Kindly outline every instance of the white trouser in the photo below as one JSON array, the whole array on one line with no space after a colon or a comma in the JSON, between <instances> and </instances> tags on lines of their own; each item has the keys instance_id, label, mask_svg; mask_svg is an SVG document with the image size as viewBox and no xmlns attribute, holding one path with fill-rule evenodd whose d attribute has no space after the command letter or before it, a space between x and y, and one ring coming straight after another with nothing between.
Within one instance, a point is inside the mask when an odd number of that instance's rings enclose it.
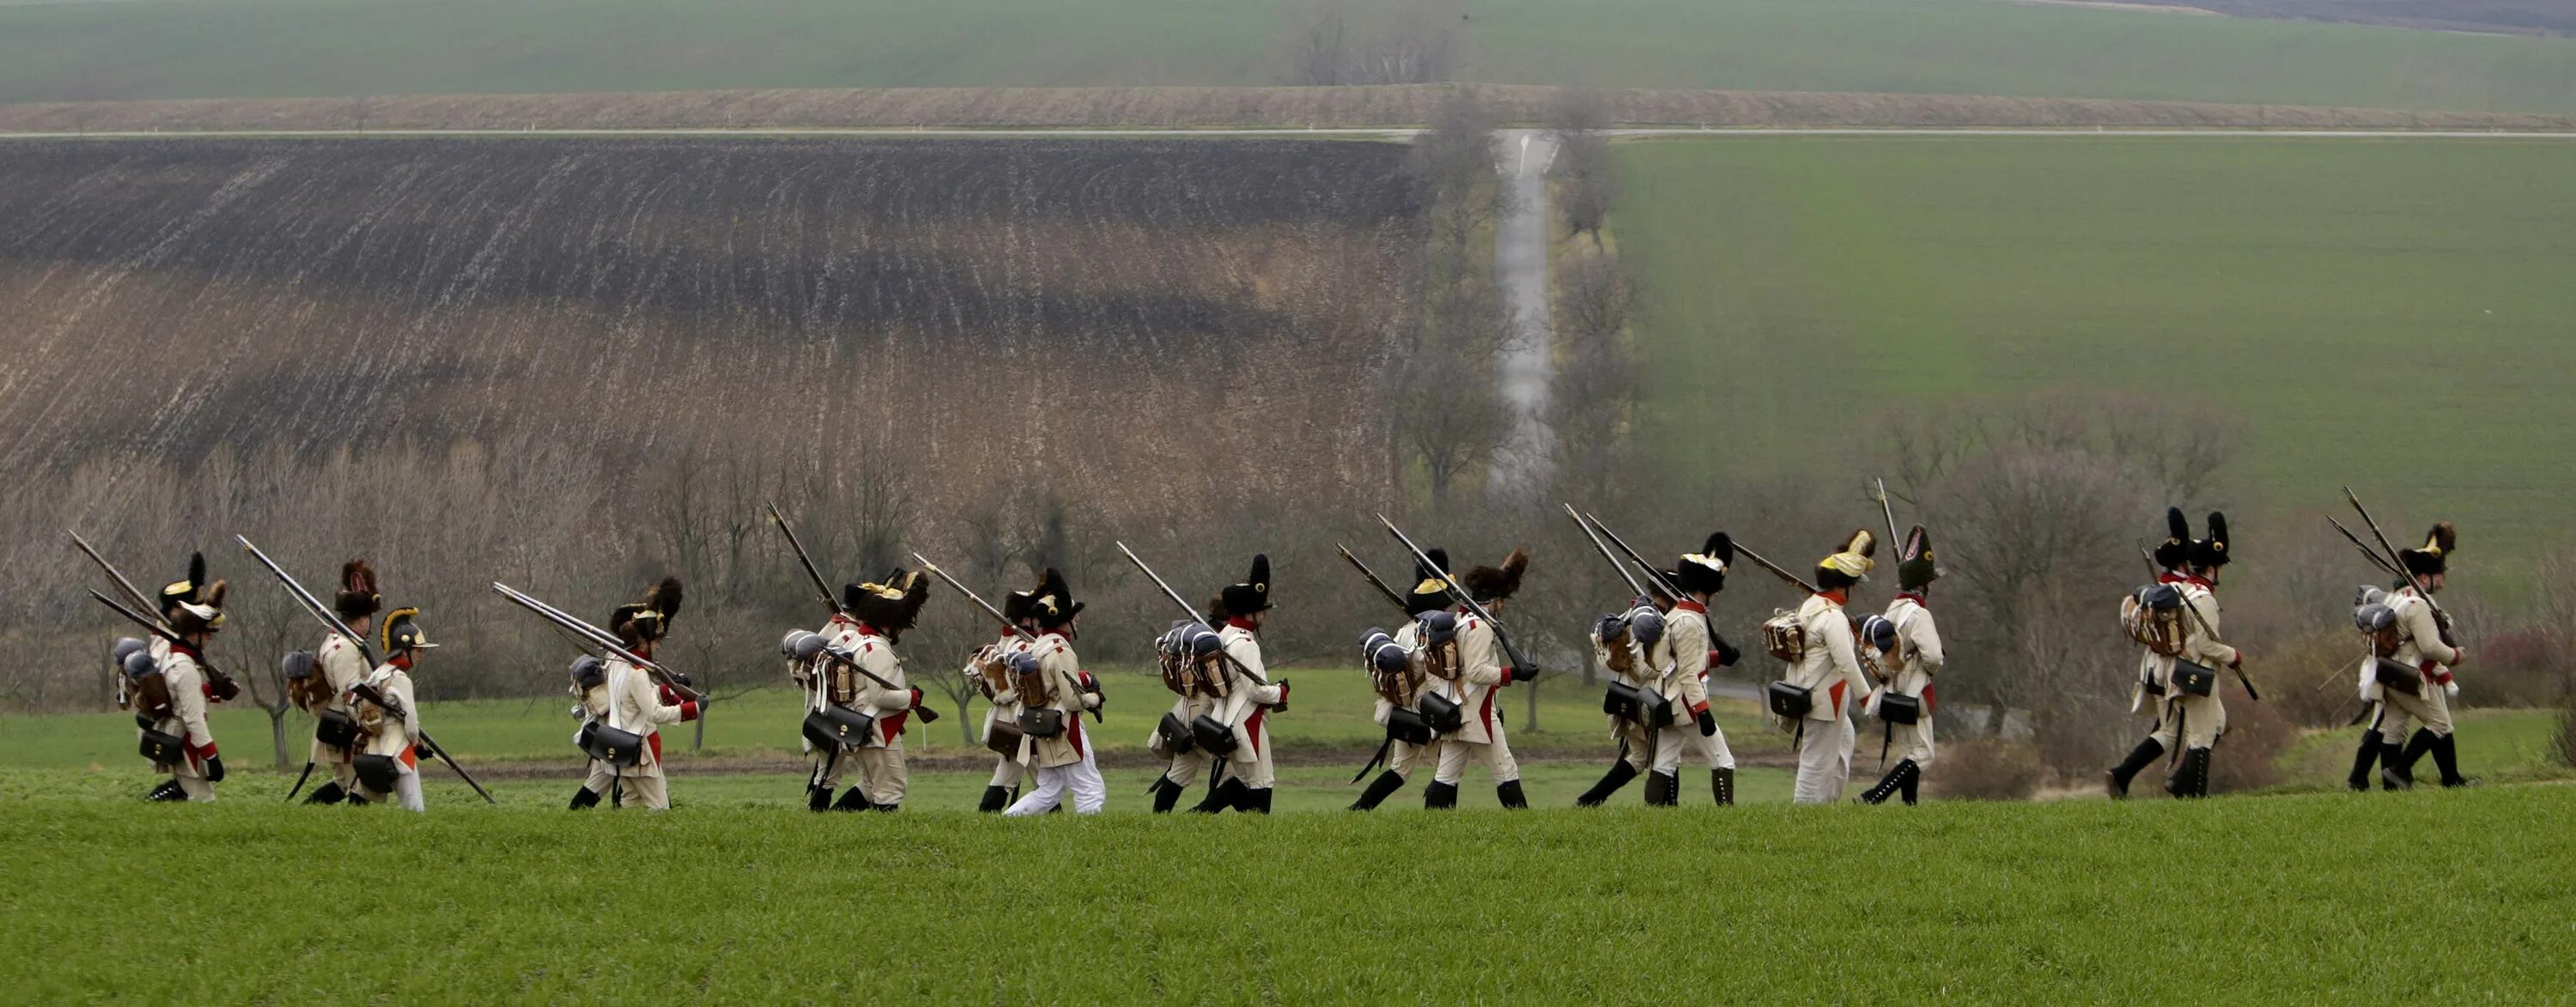
<instances>
[{"instance_id":1,"label":"white trouser","mask_svg":"<svg viewBox=\"0 0 2576 1007\"><path fill-rule=\"evenodd\" d=\"M1803 722L1804 731L1798 743L1799 767L1794 790L1794 802L1800 804L1823 804L1839 802L1849 775L1850 754L1853 748L1852 729L1847 719L1837 717L1829 720L1807 720Z\"/></svg>"},{"instance_id":2,"label":"white trouser","mask_svg":"<svg viewBox=\"0 0 2576 1007\"><path fill-rule=\"evenodd\" d=\"M1389 756L1384 768L1401 779L1409 780L1415 766L1425 763L1437 766L1441 757L1443 742L1436 738L1428 744L1419 746L1403 741L1396 741L1391 744Z\"/></svg>"},{"instance_id":3,"label":"white trouser","mask_svg":"<svg viewBox=\"0 0 2576 1007\"><path fill-rule=\"evenodd\" d=\"M392 793L396 804L403 809L416 812L426 812L419 775L416 770L407 767L397 774ZM387 797L385 793L366 788L362 784L358 792L371 803L381 802Z\"/></svg>"},{"instance_id":4,"label":"white trouser","mask_svg":"<svg viewBox=\"0 0 2576 1007\"><path fill-rule=\"evenodd\" d=\"M1105 806L1106 788L1093 752L1087 744L1080 762L1058 767L1043 767L1036 770L1037 787L1004 811L1005 816L1019 817L1043 814L1055 808L1069 789L1072 793L1075 813L1088 815L1100 813Z\"/></svg>"},{"instance_id":5,"label":"white trouser","mask_svg":"<svg viewBox=\"0 0 2576 1007\"><path fill-rule=\"evenodd\" d=\"M1022 789L1025 782L1031 778L1026 768L1016 761L1007 757L997 756L995 769L987 786L1014 789Z\"/></svg>"},{"instance_id":6,"label":"white trouser","mask_svg":"<svg viewBox=\"0 0 2576 1007\"><path fill-rule=\"evenodd\" d=\"M2447 702L2447 693L2440 685L2428 681L2422 686L2424 694L2419 697L2391 690L2384 697L2389 712L2382 729L2383 737L2396 744L2406 744L2408 723L2442 737L2452 734L2453 724Z\"/></svg>"},{"instance_id":7,"label":"white trouser","mask_svg":"<svg viewBox=\"0 0 2576 1007\"><path fill-rule=\"evenodd\" d=\"M1697 723L1693 720L1658 729L1652 772L1670 775L1676 775L1685 754L1710 769L1733 769L1736 763L1722 729L1713 735L1701 736Z\"/></svg>"},{"instance_id":8,"label":"white trouser","mask_svg":"<svg viewBox=\"0 0 2576 1007\"><path fill-rule=\"evenodd\" d=\"M1498 723L1490 733L1493 740L1487 743L1470 742L1455 738L1443 738L1437 743L1438 753L1434 781L1455 786L1462 780L1466 767L1471 760L1484 765L1497 785L1520 779L1520 771L1501 727Z\"/></svg>"}]
</instances>

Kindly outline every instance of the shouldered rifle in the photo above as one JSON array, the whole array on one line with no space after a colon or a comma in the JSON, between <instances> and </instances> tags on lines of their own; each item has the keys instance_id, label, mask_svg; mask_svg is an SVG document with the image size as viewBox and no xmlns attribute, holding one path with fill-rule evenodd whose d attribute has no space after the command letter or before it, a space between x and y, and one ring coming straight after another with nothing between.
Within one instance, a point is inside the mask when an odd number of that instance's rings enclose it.
<instances>
[{"instance_id":1,"label":"shouldered rifle","mask_svg":"<svg viewBox=\"0 0 2576 1007\"><path fill-rule=\"evenodd\" d=\"M773 502L768 502L767 507L777 528L781 531L825 605L836 614L843 614L845 610L794 531Z\"/></svg>"},{"instance_id":2,"label":"shouldered rifle","mask_svg":"<svg viewBox=\"0 0 2576 1007\"><path fill-rule=\"evenodd\" d=\"M2182 607L2191 613L2193 620L2211 640L2219 640L2219 634L2209 623L2204 615L2186 598ZM2242 669L2240 652L2240 664L2230 666L2250 698L2259 702L2261 698L2253 683ZM2142 542L2133 540L2133 544L2138 550L2142 559L2148 566L2152 575L2161 575L2162 569L2155 563L2152 553Z\"/></svg>"},{"instance_id":3,"label":"shouldered rifle","mask_svg":"<svg viewBox=\"0 0 2576 1007\"><path fill-rule=\"evenodd\" d=\"M1537 666L1527 660L1511 640L1502 622L1496 618L1463 587L1448 571L1440 570L1420 548L1396 526L1382 514L1376 514L1377 519L1417 560L1425 569L1438 570L1438 574L1449 593L1472 613L1493 627L1498 645L1511 665L1517 669L1530 669L1534 677Z\"/></svg>"},{"instance_id":4,"label":"shouldered rifle","mask_svg":"<svg viewBox=\"0 0 2576 1007\"><path fill-rule=\"evenodd\" d=\"M1822 590L1813 584L1769 560L1745 545L1740 538L1734 541L1735 550L1766 570L1793 586L1810 595L1823 594Z\"/></svg>"},{"instance_id":5,"label":"shouldered rifle","mask_svg":"<svg viewBox=\"0 0 2576 1007\"><path fill-rule=\"evenodd\" d=\"M557 608L499 582L492 582L493 589L505 599L526 609L586 642L606 656L619 658L644 671L658 684L669 688L684 701L704 702L705 697L691 686L678 680L677 675L665 666L631 651L615 636Z\"/></svg>"},{"instance_id":6,"label":"shouldered rifle","mask_svg":"<svg viewBox=\"0 0 2576 1007\"><path fill-rule=\"evenodd\" d=\"M1350 565L1383 597L1401 611L1407 608L1403 599L1372 571L1346 547L1337 543L1337 552Z\"/></svg>"},{"instance_id":7,"label":"shouldered rifle","mask_svg":"<svg viewBox=\"0 0 2576 1007\"><path fill-rule=\"evenodd\" d=\"M1645 596L1646 590L1618 557L1612 553L1601 537L1570 504L1560 504L1573 521L1629 588L1632 597Z\"/></svg>"},{"instance_id":8,"label":"shouldered rifle","mask_svg":"<svg viewBox=\"0 0 2576 1007\"><path fill-rule=\"evenodd\" d=\"M1890 549L1900 553L1905 546L1903 537L1897 529L1897 525L1883 480L1873 478L1873 499L1881 505L1889 536L1888 541Z\"/></svg>"},{"instance_id":9,"label":"shouldered rifle","mask_svg":"<svg viewBox=\"0 0 2576 1007\"><path fill-rule=\"evenodd\" d=\"M2386 574L2407 580L2407 574L2399 567L2394 565L2360 540L2352 531L2330 515L2325 519L2362 554L2364 558Z\"/></svg>"},{"instance_id":10,"label":"shouldered rifle","mask_svg":"<svg viewBox=\"0 0 2576 1007\"><path fill-rule=\"evenodd\" d=\"M1116 542L1116 547L1160 589L1162 593L1182 609L1186 617L1193 622L1199 622L1204 616L1192 606L1175 591L1138 556L1122 542ZM1253 671L1228 651L1221 648L1217 651L1231 665L1263 688L1271 684L1264 676Z\"/></svg>"},{"instance_id":11,"label":"shouldered rifle","mask_svg":"<svg viewBox=\"0 0 2576 1007\"><path fill-rule=\"evenodd\" d=\"M235 538L246 552L280 581L297 605L356 647L371 669L379 666L380 662L363 636L347 626L330 607L325 605L243 535ZM497 805L497 800L424 731L418 733L419 742L489 803ZM351 690L361 698L401 716L401 709L362 680Z\"/></svg>"},{"instance_id":12,"label":"shouldered rifle","mask_svg":"<svg viewBox=\"0 0 2576 1007\"><path fill-rule=\"evenodd\" d=\"M152 600L108 561L78 533L66 530L67 534L78 549L97 565L109 578L130 605L137 611L150 615L154 614L155 606ZM159 624L156 616L153 623Z\"/></svg>"},{"instance_id":13,"label":"shouldered rifle","mask_svg":"<svg viewBox=\"0 0 2576 1007\"><path fill-rule=\"evenodd\" d=\"M2446 645L2457 646L2451 640L2451 620L2449 615L2433 597L2433 593L2424 581L2404 565L2403 556L2389 541L2370 513L2347 485L2344 489L2348 500L2360 515L2393 566L2427 603L2434 613Z\"/></svg>"},{"instance_id":14,"label":"shouldered rifle","mask_svg":"<svg viewBox=\"0 0 2576 1007\"><path fill-rule=\"evenodd\" d=\"M1663 572L1646 560L1603 522L1597 515L1586 512L1583 517L1649 578L1653 586L1669 600L1677 601L1687 596L1680 589L1663 576Z\"/></svg>"},{"instance_id":15,"label":"shouldered rifle","mask_svg":"<svg viewBox=\"0 0 2576 1007\"><path fill-rule=\"evenodd\" d=\"M990 616L1007 631L1024 640L1034 643L1038 638L1036 634L1010 620L1001 612L983 599L974 591L917 552L910 555L923 568L945 582Z\"/></svg>"}]
</instances>

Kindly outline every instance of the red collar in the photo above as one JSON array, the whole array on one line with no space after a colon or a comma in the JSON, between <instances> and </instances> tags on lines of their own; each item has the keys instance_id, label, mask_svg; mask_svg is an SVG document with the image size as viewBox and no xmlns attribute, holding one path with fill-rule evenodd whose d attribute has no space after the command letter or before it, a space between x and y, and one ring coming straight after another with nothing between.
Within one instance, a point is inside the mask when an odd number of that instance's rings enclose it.
<instances>
[{"instance_id":1,"label":"red collar","mask_svg":"<svg viewBox=\"0 0 2576 1007\"><path fill-rule=\"evenodd\" d=\"M1818 596L1838 606L1846 604L1848 600L1848 588L1838 588L1821 591Z\"/></svg>"},{"instance_id":2,"label":"red collar","mask_svg":"<svg viewBox=\"0 0 2576 1007\"><path fill-rule=\"evenodd\" d=\"M1708 611L1706 605L1691 599L1685 598L1674 602L1674 609L1704 614Z\"/></svg>"},{"instance_id":3,"label":"red collar","mask_svg":"<svg viewBox=\"0 0 2576 1007\"><path fill-rule=\"evenodd\" d=\"M1913 601L1920 607L1928 610L1928 599L1922 594L1918 592L1901 592L1895 596L1899 599L1909 599Z\"/></svg>"},{"instance_id":4,"label":"red collar","mask_svg":"<svg viewBox=\"0 0 2576 1007\"><path fill-rule=\"evenodd\" d=\"M2214 583L2196 575L2188 575L2183 579L2184 583L2200 587L2206 590L2214 590Z\"/></svg>"},{"instance_id":5,"label":"red collar","mask_svg":"<svg viewBox=\"0 0 2576 1007\"><path fill-rule=\"evenodd\" d=\"M836 613L827 623L827 625L844 624L856 626L861 624L855 618L845 613Z\"/></svg>"},{"instance_id":6,"label":"red collar","mask_svg":"<svg viewBox=\"0 0 2576 1007\"><path fill-rule=\"evenodd\" d=\"M173 653L185 654L193 661L202 662L203 658L201 648L181 641L171 641L171 649Z\"/></svg>"},{"instance_id":7,"label":"red collar","mask_svg":"<svg viewBox=\"0 0 2576 1007\"><path fill-rule=\"evenodd\" d=\"M2176 584L2186 582L2189 578L2168 568L2158 576L2158 584Z\"/></svg>"},{"instance_id":8,"label":"red collar","mask_svg":"<svg viewBox=\"0 0 2576 1007\"><path fill-rule=\"evenodd\" d=\"M395 655L388 659L387 664L407 671L411 669L413 660L412 655L408 652Z\"/></svg>"},{"instance_id":9,"label":"red collar","mask_svg":"<svg viewBox=\"0 0 2576 1007\"><path fill-rule=\"evenodd\" d=\"M862 635L873 636L883 638L887 635L882 631L864 622L855 619L851 621Z\"/></svg>"},{"instance_id":10,"label":"red collar","mask_svg":"<svg viewBox=\"0 0 2576 1007\"><path fill-rule=\"evenodd\" d=\"M1240 629L1249 633L1258 633L1258 628L1243 617L1229 617L1226 624L1230 628Z\"/></svg>"}]
</instances>

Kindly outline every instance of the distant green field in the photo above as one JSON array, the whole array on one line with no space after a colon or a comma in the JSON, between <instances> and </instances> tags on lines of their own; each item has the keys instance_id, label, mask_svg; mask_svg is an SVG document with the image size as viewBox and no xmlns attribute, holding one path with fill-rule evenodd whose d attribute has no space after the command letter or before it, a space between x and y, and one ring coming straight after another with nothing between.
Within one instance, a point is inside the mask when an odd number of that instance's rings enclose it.
<instances>
[{"instance_id":1,"label":"distant green field","mask_svg":"<svg viewBox=\"0 0 2576 1007\"><path fill-rule=\"evenodd\" d=\"M1856 422L1889 409L2002 399L2038 390L2170 393L2240 421L2251 443L2220 479L2218 504L2299 515L2340 504L2339 484L2360 486L2401 538L2441 515L2494 544L2477 562L2529 567L2515 542L2561 535L2576 477L2576 400L2564 390L2576 356L2576 142L2100 138L1741 138L1633 143L1620 148L1629 183L1613 225L1626 252L1649 271L1654 310L1641 335L1650 360L1650 429L1668 457L1702 474L1757 477L1809 452L1855 449Z\"/></svg>"},{"instance_id":2,"label":"distant green field","mask_svg":"<svg viewBox=\"0 0 2576 1007\"><path fill-rule=\"evenodd\" d=\"M116 3L0 6L0 102L81 98L256 97L800 87L1173 85L1286 84L1288 3L1157 0L691 0L136 0ZM1601 86L1861 91L2222 101L2485 111L2576 112L2576 40L2489 36L1964 0L1477 0L1466 3L1464 80Z\"/></svg>"},{"instance_id":3,"label":"distant green field","mask_svg":"<svg viewBox=\"0 0 2576 1007\"><path fill-rule=\"evenodd\" d=\"M959 812L815 816L802 811L687 807L659 816L524 809L413 816L244 802L162 807L52 798L12 801L0 818L0 981L17 1001L276 1002L854 1001L1283 1002L2096 1002L2147 997L2181 1003L2543 1002L2563 997L2576 960L2568 919L2576 912L2576 789L2536 786L2390 795L2004 805L1497 812L1007 821Z\"/></svg>"}]
</instances>

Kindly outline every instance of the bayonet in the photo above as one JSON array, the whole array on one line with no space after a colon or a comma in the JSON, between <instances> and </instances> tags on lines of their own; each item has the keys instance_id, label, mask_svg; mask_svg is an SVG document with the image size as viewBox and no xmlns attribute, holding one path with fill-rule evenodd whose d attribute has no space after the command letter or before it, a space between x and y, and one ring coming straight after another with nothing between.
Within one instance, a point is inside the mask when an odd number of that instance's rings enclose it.
<instances>
[{"instance_id":1,"label":"bayonet","mask_svg":"<svg viewBox=\"0 0 2576 1007\"><path fill-rule=\"evenodd\" d=\"M1593 529L1568 502L1561 505L1569 517L1585 535L1590 542L1628 586L1632 597L1640 597L1646 594L1644 587L1627 569L1625 564L1616 556Z\"/></svg>"},{"instance_id":2,"label":"bayonet","mask_svg":"<svg viewBox=\"0 0 2576 1007\"><path fill-rule=\"evenodd\" d=\"M1734 541L1735 550L1749 559L1762 568L1810 595L1822 594L1823 591L1811 583L1782 567L1772 562L1744 544L1740 538Z\"/></svg>"},{"instance_id":3,"label":"bayonet","mask_svg":"<svg viewBox=\"0 0 2576 1007\"><path fill-rule=\"evenodd\" d=\"M1400 610L1408 610L1407 615L1411 614L1405 601L1346 547L1337 543L1337 549L1341 557L1350 565L1381 595Z\"/></svg>"},{"instance_id":4,"label":"bayonet","mask_svg":"<svg viewBox=\"0 0 2576 1007\"><path fill-rule=\"evenodd\" d=\"M1439 570L1424 551L1382 514L1376 514L1377 519L1417 560L1423 568L1434 570L1452 597L1474 614L1493 627L1497 643L1515 669L1531 669L1534 676L1536 667L1521 654L1511 640L1503 624L1481 604L1446 570Z\"/></svg>"},{"instance_id":5,"label":"bayonet","mask_svg":"<svg viewBox=\"0 0 2576 1007\"><path fill-rule=\"evenodd\" d=\"M845 610L787 520L783 516L773 501L766 504L775 524L785 537L824 603L836 614L845 614Z\"/></svg>"},{"instance_id":6,"label":"bayonet","mask_svg":"<svg viewBox=\"0 0 2576 1007\"><path fill-rule=\"evenodd\" d=\"M1658 590L1669 600L1677 601L1687 596L1676 586L1671 583L1655 565L1647 561L1594 513L1586 512L1583 517L1605 537L1640 570L1644 572Z\"/></svg>"}]
</instances>

